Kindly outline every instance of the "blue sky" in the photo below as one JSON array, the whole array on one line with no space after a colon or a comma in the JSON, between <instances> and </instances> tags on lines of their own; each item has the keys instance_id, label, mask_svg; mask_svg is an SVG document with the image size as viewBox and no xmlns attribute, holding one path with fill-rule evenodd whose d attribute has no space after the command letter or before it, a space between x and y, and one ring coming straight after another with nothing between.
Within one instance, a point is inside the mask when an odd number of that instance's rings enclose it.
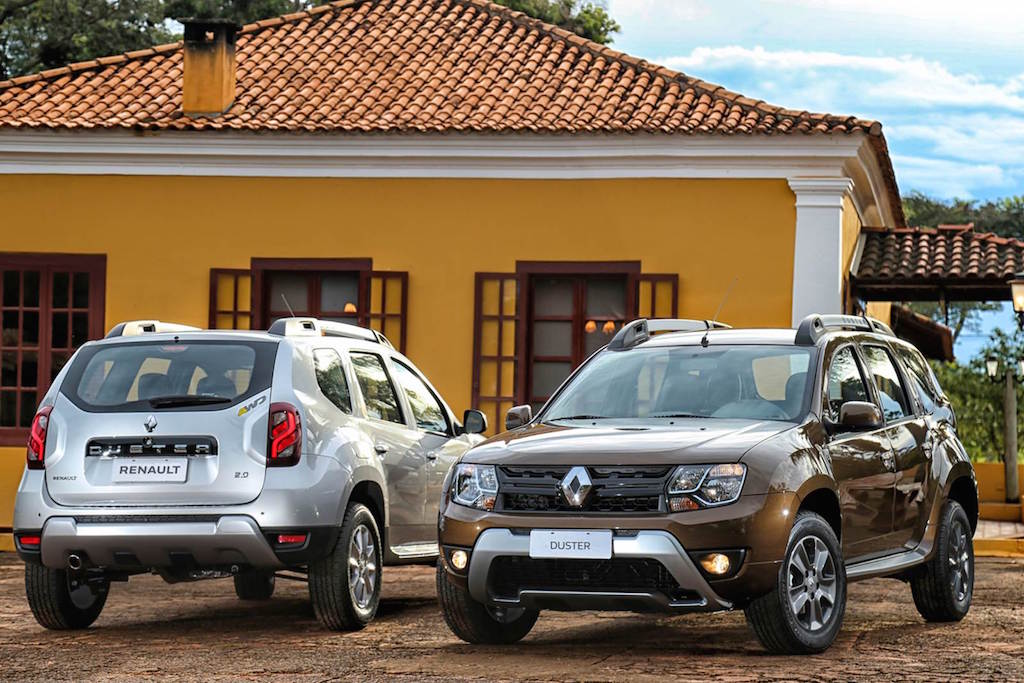
<instances>
[{"instance_id":1,"label":"blue sky","mask_svg":"<svg viewBox=\"0 0 1024 683\"><path fill-rule=\"evenodd\" d=\"M870 118L882 121L902 193L918 190L935 197L987 199L1024 193L1024 2L977 0L969 3L929 0L609 0L605 3L623 28L613 47L768 102L788 107ZM971 338L957 345L958 358L971 356L985 339ZM1010 312L987 316L985 327L1014 325Z\"/></svg>"}]
</instances>

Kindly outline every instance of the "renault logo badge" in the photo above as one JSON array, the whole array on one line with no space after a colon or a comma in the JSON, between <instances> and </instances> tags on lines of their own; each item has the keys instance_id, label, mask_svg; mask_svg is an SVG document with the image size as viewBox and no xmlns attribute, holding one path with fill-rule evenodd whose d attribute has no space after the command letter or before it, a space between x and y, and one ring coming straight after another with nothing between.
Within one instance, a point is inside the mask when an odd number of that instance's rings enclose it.
<instances>
[{"instance_id":1,"label":"renault logo badge","mask_svg":"<svg viewBox=\"0 0 1024 683\"><path fill-rule=\"evenodd\" d=\"M574 507L581 508L592 487L592 482L586 468L581 466L576 466L569 471L560 483L560 488L567 502Z\"/></svg>"},{"instance_id":2,"label":"renault logo badge","mask_svg":"<svg viewBox=\"0 0 1024 683\"><path fill-rule=\"evenodd\" d=\"M154 415L149 415L145 421L144 424L145 429L150 433L154 431L158 424L156 419Z\"/></svg>"}]
</instances>

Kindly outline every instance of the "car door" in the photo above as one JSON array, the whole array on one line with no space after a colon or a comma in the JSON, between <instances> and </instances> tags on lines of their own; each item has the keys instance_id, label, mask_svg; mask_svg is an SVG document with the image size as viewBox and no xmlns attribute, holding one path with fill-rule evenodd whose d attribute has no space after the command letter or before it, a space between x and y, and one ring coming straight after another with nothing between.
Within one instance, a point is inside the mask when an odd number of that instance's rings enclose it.
<instances>
[{"instance_id":1,"label":"car door","mask_svg":"<svg viewBox=\"0 0 1024 683\"><path fill-rule=\"evenodd\" d=\"M387 481L389 516L389 530L388 545L393 547L417 543L422 539L423 508L427 481L424 454L419 445L419 435L407 422L401 399L381 355L373 352L351 349L349 356L366 417L364 427L373 441L376 454L380 461Z\"/></svg>"},{"instance_id":2,"label":"car door","mask_svg":"<svg viewBox=\"0 0 1024 683\"><path fill-rule=\"evenodd\" d=\"M424 538L435 540L442 483L449 468L471 444L468 440L455 437L455 426L449 410L419 372L409 363L397 358L391 358L391 365L394 376L405 397L418 433L418 444L426 460L426 496L423 507Z\"/></svg>"},{"instance_id":3,"label":"car door","mask_svg":"<svg viewBox=\"0 0 1024 683\"><path fill-rule=\"evenodd\" d=\"M839 490L842 519L842 550L847 561L862 559L884 552L890 542L892 527L893 493L894 476L891 468L892 454L886 428L852 432L834 431L828 445L833 471ZM827 361L825 377L825 399L823 409L826 420L838 426L842 404L851 401L873 401L861 360L854 345L848 343L835 349Z\"/></svg>"},{"instance_id":4,"label":"car door","mask_svg":"<svg viewBox=\"0 0 1024 683\"><path fill-rule=\"evenodd\" d=\"M948 414L930 379L931 373L923 356L917 350L901 345L892 345L904 378L904 387L915 400L919 416L907 426L918 446L915 450L902 454L897 451L897 476L894 507L894 540L906 547L915 547L923 537L929 512L931 474L937 443L942 427L942 422L948 420Z\"/></svg>"}]
</instances>

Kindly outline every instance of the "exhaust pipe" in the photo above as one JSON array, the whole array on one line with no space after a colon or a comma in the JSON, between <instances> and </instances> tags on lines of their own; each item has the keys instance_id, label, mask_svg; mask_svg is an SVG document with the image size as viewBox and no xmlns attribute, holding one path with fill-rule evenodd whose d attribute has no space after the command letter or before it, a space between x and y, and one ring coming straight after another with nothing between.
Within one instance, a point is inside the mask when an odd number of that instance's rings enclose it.
<instances>
[{"instance_id":1,"label":"exhaust pipe","mask_svg":"<svg viewBox=\"0 0 1024 683\"><path fill-rule=\"evenodd\" d=\"M70 570L77 571L81 570L83 566L83 562L80 556L76 554L70 554L67 561L67 565Z\"/></svg>"}]
</instances>

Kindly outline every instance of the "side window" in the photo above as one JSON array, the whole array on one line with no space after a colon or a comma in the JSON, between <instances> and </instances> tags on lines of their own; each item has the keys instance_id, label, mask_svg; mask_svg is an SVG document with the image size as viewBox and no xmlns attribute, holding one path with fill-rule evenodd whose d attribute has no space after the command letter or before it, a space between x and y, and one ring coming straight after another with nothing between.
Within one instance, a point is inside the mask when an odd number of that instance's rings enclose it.
<instances>
[{"instance_id":1,"label":"side window","mask_svg":"<svg viewBox=\"0 0 1024 683\"><path fill-rule=\"evenodd\" d=\"M848 346L843 348L834 355L830 364L827 378L826 407L828 418L834 422L838 422L840 414L840 408L844 403L852 401L870 401L867 390L852 347Z\"/></svg>"},{"instance_id":2,"label":"side window","mask_svg":"<svg viewBox=\"0 0 1024 683\"><path fill-rule=\"evenodd\" d=\"M340 355L334 349L314 349L315 374L318 384L324 396L343 412L347 414L352 414L351 398L349 387Z\"/></svg>"},{"instance_id":3,"label":"side window","mask_svg":"<svg viewBox=\"0 0 1024 683\"><path fill-rule=\"evenodd\" d=\"M397 395L384 367L382 359L378 355L364 352L351 352L350 357L359 387L365 403L368 415L373 418L405 425L399 406Z\"/></svg>"},{"instance_id":4,"label":"side window","mask_svg":"<svg viewBox=\"0 0 1024 683\"><path fill-rule=\"evenodd\" d=\"M909 407L907 397L901 384L898 372L888 351L880 346L864 346L863 349L869 372L878 390L882 411L887 421L902 419L913 412Z\"/></svg>"},{"instance_id":5,"label":"side window","mask_svg":"<svg viewBox=\"0 0 1024 683\"><path fill-rule=\"evenodd\" d=\"M416 373L400 362L394 360L393 364L395 379L407 396L417 427L422 430L447 434L449 429L444 410L434 395Z\"/></svg>"},{"instance_id":6,"label":"side window","mask_svg":"<svg viewBox=\"0 0 1024 683\"><path fill-rule=\"evenodd\" d=\"M918 353L906 348L897 346L896 350L897 354L903 361L908 371L909 379L915 390L925 411L931 414L936 408L939 397L931 381L931 371L923 357Z\"/></svg>"}]
</instances>

